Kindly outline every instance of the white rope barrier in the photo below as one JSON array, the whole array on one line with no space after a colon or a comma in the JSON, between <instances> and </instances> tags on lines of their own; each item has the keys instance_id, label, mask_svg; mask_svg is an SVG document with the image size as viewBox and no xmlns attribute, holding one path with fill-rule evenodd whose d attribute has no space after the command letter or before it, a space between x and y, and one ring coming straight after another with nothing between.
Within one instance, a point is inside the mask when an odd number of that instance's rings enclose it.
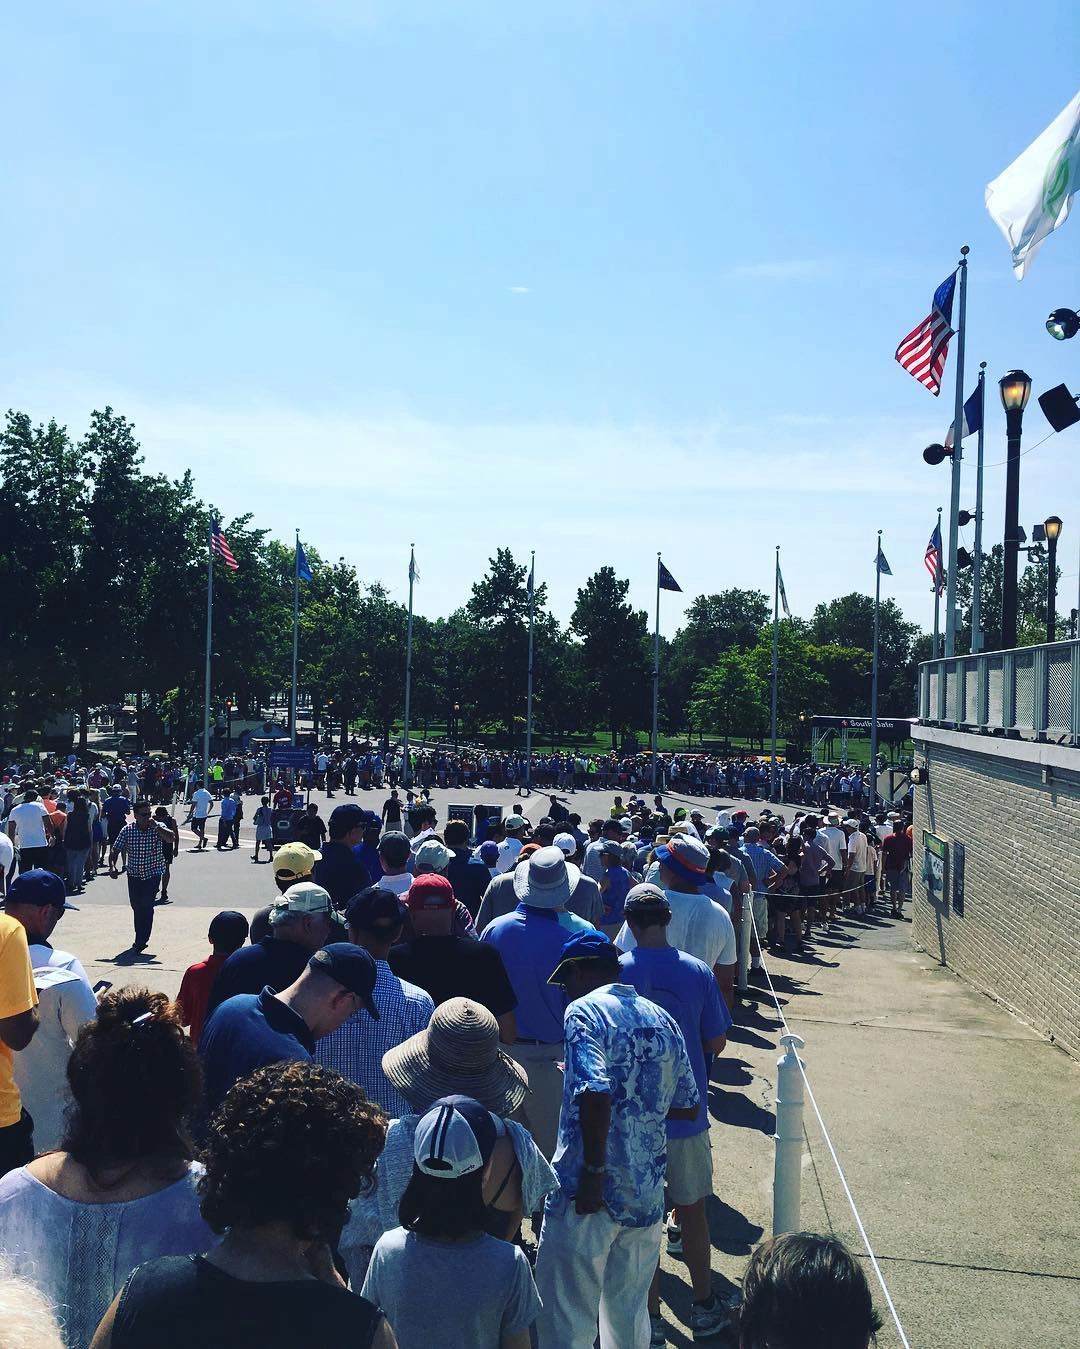
<instances>
[{"instance_id":1,"label":"white rope barrier","mask_svg":"<svg viewBox=\"0 0 1080 1349\"><path fill-rule=\"evenodd\" d=\"M787 1063L793 1059L798 1068L806 1094L813 1108L825 1142L835 1167L863 1243L904 1349L912 1349L902 1325L842 1167L806 1073L804 1064L797 1051L803 1044L802 1038L790 1030L771 978L761 945L761 936L753 919L751 896L744 896L743 905L751 910L751 920L757 940L768 987L784 1030L781 1040L787 1051L782 1062ZM774 1198L774 1217L776 1212L776 1202Z\"/></svg>"}]
</instances>

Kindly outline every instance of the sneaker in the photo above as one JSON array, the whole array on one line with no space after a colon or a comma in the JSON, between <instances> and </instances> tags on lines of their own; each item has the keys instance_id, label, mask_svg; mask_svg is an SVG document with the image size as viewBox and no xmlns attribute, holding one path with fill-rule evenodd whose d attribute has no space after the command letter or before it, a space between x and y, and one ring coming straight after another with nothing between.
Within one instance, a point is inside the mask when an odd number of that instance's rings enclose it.
<instances>
[{"instance_id":1,"label":"sneaker","mask_svg":"<svg viewBox=\"0 0 1080 1349\"><path fill-rule=\"evenodd\" d=\"M667 1336L665 1323L659 1314L655 1315L650 1315L650 1349L664 1349L667 1343Z\"/></svg>"},{"instance_id":2,"label":"sneaker","mask_svg":"<svg viewBox=\"0 0 1080 1349\"><path fill-rule=\"evenodd\" d=\"M675 1221L673 1213L667 1219L666 1230L666 1246L668 1255L682 1255L683 1251L681 1227Z\"/></svg>"},{"instance_id":3,"label":"sneaker","mask_svg":"<svg viewBox=\"0 0 1080 1349\"><path fill-rule=\"evenodd\" d=\"M708 1303L704 1304L695 1302L691 1305L690 1326L695 1342L709 1339L726 1329L732 1322L732 1311L714 1294Z\"/></svg>"}]
</instances>

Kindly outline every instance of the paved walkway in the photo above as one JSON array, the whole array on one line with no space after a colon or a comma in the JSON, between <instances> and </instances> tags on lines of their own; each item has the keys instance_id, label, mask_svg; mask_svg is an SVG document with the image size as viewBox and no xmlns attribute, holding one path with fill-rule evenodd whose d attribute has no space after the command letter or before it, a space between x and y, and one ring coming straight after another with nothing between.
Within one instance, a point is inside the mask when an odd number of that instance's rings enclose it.
<instances>
[{"instance_id":1,"label":"paved walkway","mask_svg":"<svg viewBox=\"0 0 1080 1349\"><path fill-rule=\"evenodd\" d=\"M818 943L816 959L769 961L787 1021L807 1041L803 1054L810 1080L913 1349L1037 1349L1080 1344L1080 1193L1076 1133L1080 1110L1080 1066L911 945L910 924L885 921L845 924L836 936ZM737 1285L753 1246L770 1230L778 1018L766 988L756 986L740 1009L726 1054L716 1061L712 1097L715 1191L710 1213L717 1287ZM204 956L208 921L220 908L235 907L249 914L275 895L268 865L252 865L249 852L190 854L185 839L171 885L175 903L158 909L153 943L141 958L130 954L131 924L124 882L101 877L90 888L80 912L66 915L53 942L79 954L94 979L144 983L174 995L185 965ZM837 1233L858 1250L858 1234L818 1127L807 1107L802 1211L804 1228ZM664 1257L663 1289L672 1345L689 1346L686 1267ZM580 793L568 800L585 818L608 811L610 794ZM478 793L437 793L439 811L454 800L479 800ZM896 1349L901 1340L887 1323L879 1349ZM547 798L534 795L526 807L533 820L541 816ZM513 802L511 794L484 794L485 799Z\"/></svg>"}]
</instances>

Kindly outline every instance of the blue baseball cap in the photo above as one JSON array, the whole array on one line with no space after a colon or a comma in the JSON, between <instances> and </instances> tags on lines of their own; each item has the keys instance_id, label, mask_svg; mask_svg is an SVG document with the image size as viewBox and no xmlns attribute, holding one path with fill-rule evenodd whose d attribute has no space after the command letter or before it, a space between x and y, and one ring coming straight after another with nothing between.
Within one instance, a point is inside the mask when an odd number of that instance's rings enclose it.
<instances>
[{"instance_id":1,"label":"blue baseball cap","mask_svg":"<svg viewBox=\"0 0 1080 1349\"><path fill-rule=\"evenodd\" d=\"M334 942L322 947L312 955L308 963L309 969L333 979L344 988L358 997L373 1019L379 1019L379 1011L373 999L373 992L377 976L376 963L367 950L348 942Z\"/></svg>"},{"instance_id":2,"label":"blue baseball cap","mask_svg":"<svg viewBox=\"0 0 1080 1349\"><path fill-rule=\"evenodd\" d=\"M9 883L6 900L7 904L31 904L43 907L48 906L77 911L78 907L67 902L65 885L63 880L53 872L40 868L33 868L22 873Z\"/></svg>"},{"instance_id":3,"label":"blue baseball cap","mask_svg":"<svg viewBox=\"0 0 1080 1349\"><path fill-rule=\"evenodd\" d=\"M564 981L565 966L576 962L607 958L617 965L620 953L609 938L596 929L577 933L565 942L562 948L559 962L547 982L553 985L561 985Z\"/></svg>"}]
</instances>

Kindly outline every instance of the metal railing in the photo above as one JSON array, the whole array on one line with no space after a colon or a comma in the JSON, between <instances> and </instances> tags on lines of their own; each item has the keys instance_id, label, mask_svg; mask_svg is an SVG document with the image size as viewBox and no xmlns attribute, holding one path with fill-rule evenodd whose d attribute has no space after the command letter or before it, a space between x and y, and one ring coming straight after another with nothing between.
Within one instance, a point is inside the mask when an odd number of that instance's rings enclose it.
<instances>
[{"instance_id":1,"label":"metal railing","mask_svg":"<svg viewBox=\"0 0 1080 1349\"><path fill-rule=\"evenodd\" d=\"M1072 640L921 663L919 670L918 700L920 721L932 725L1080 746L1080 641Z\"/></svg>"}]
</instances>

